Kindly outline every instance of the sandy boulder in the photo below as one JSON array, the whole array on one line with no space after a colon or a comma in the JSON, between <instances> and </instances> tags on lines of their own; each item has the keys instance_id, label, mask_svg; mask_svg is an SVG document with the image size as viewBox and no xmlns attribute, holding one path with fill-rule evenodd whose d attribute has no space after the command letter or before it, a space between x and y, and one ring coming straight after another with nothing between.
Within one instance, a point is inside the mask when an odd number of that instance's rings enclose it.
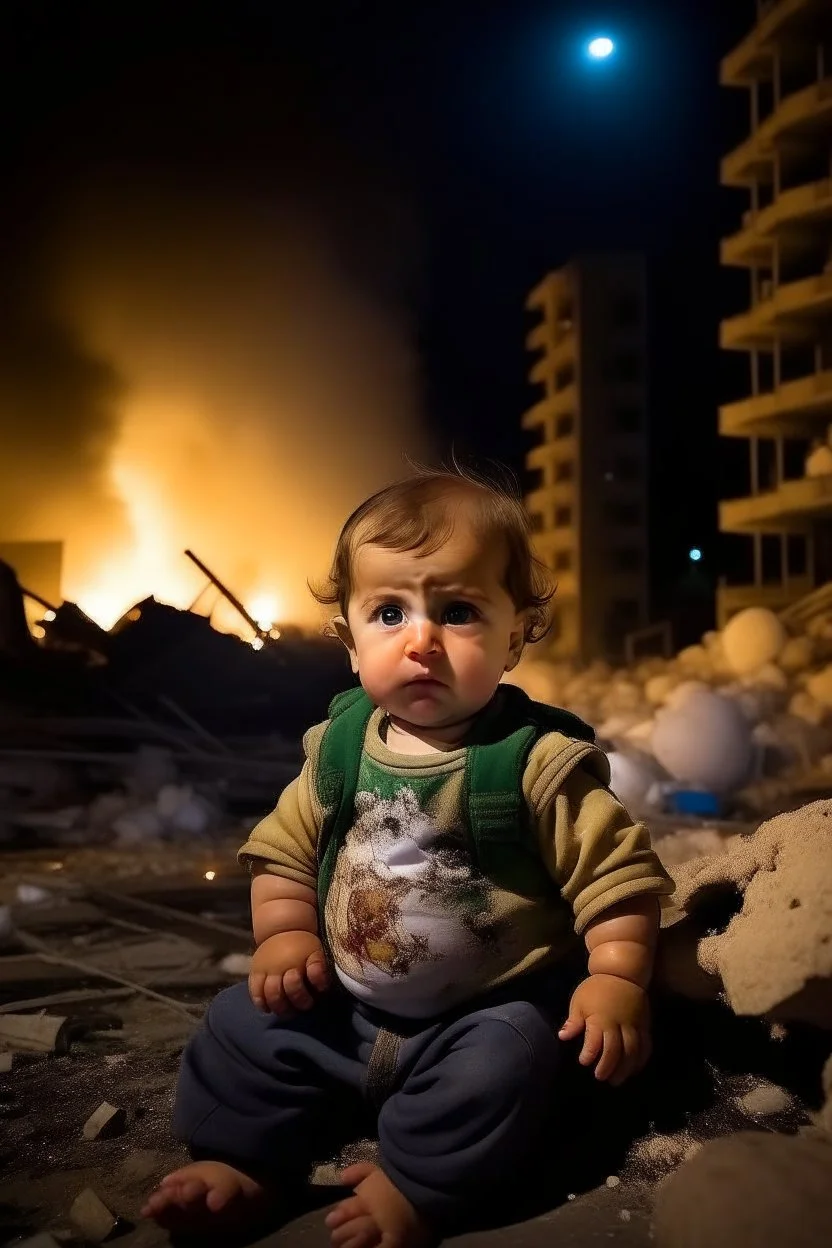
<instances>
[{"instance_id":1,"label":"sandy boulder","mask_svg":"<svg viewBox=\"0 0 832 1248\"><path fill-rule=\"evenodd\" d=\"M664 911L657 975L669 988L700 999L722 993L735 1013L786 1022L804 1022L832 1029L832 800L822 800L763 823L752 836L736 838L723 855L700 858L670 868L677 885L676 894Z\"/></svg>"}]
</instances>

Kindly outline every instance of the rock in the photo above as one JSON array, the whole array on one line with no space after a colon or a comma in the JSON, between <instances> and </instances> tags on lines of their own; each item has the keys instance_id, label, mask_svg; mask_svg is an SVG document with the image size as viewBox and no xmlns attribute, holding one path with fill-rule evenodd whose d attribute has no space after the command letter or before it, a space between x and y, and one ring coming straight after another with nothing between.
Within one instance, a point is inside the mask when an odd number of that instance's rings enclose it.
<instances>
[{"instance_id":1,"label":"rock","mask_svg":"<svg viewBox=\"0 0 832 1248\"><path fill-rule=\"evenodd\" d=\"M820 726L826 717L829 709L823 705L808 692L802 690L794 694L788 706L788 711L790 715L803 720L807 723L816 726Z\"/></svg>"},{"instance_id":2,"label":"rock","mask_svg":"<svg viewBox=\"0 0 832 1248\"><path fill-rule=\"evenodd\" d=\"M832 665L828 665L820 671L811 676L806 683L806 690L813 699L827 710L832 709Z\"/></svg>"},{"instance_id":3,"label":"rock","mask_svg":"<svg viewBox=\"0 0 832 1248\"><path fill-rule=\"evenodd\" d=\"M709 978L737 1014L832 1028L832 800L812 803L763 823L751 837L735 837L723 855L694 860L669 869L677 885L674 897L663 910L657 974L667 987L691 996L706 996ZM697 936L697 913L715 908L724 917L714 935Z\"/></svg>"},{"instance_id":4,"label":"rock","mask_svg":"<svg viewBox=\"0 0 832 1248\"><path fill-rule=\"evenodd\" d=\"M69 1218L87 1239L95 1243L101 1243L114 1231L118 1220L92 1189L86 1188L76 1198L69 1211Z\"/></svg>"},{"instance_id":5,"label":"rock","mask_svg":"<svg viewBox=\"0 0 832 1248\"><path fill-rule=\"evenodd\" d=\"M58 1241L51 1235L45 1232L41 1232L22 1241L15 1241L14 1248L60 1248Z\"/></svg>"},{"instance_id":6,"label":"rock","mask_svg":"<svg viewBox=\"0 0 832 1248\"><path fill-rule=\"evenodd\" d=\"M658 761L675 780L715 793L728 793L739 787L749 776L753 753L750 727L737 706L731 701L707 689L697 689L684 696L680 704L676 699L681 691L676 689L671 703L657 713L652 740L653 753Z\"/></svg>"},{"instance_id":7,"label":"rock","mask_svg":"<svg viewBox=\"0 0 832 1248\"><path fill-rule=\"evenodd\" d=\"M656 1248L796 1248L817 1248L827 1243L832 1222L832 1143L760 1132L742 1132L706 1143L698 1153L657 1189L653 1219Z\"/></svg>"},{"instance_id":8,"label":"rock","mask_svg":"<svg viewBox=\"0 0 832 1248\"><path fill-rule=\"evenodd\" d=\"M18 885L16 892L16 897L17 901L23 904L37 904L53 900L53 894L48 890L36 885L24 883Z\"/></svg>"},{"instance_id":9,"label":"rock","mask_svg":"<svg viewBox=\"0 0 832 1248\"><path fill-rule=\"evenodd\" d=\"M643 810L648 804L648 795L660 776L660 770L652 757L634 749L625 751L614 750L609 752L608 756L611 772L611 787L614 793L625 806L634 811Z\"/></svg>"},{"instance_id":10,"label":"rock","mask_svg":"<svg viewBox=\"0 0 832 1248\"><path fill-rule=\"evenodd\" d=\"M656 706L663 704L680 682L678 676L672 673L664 673L651 678L645 683L644 693L647 700L651 705Z\"/></svg>"},{"instance_id":11,"label":"rock","mask_svg":"<svg viewBox=\"0 0 832 1248\"><path fill-rule=\"evenodd\" d=\"M245 977L249 975L251 964L251 955L239 953L232 953L223 958L219 965L220 969L226 974L236 976Z\"/></svg>"},{"instance_id":12,"label":"rock","mask_svg":"<svg viewBox=\"0 0 832 1248\"><path fill-rule=\"evenodd\" d=\"M779 654L777 661L779 667L788 674L794 674L804 671L810 667L814 658L815 647L811 638L807 636L788 638Z\"/></svg>"},{"instance_id":13,"label":"rock","mask_svg":"<svg viewBox=\"0 0 832 1248\"><path fill-rule=\"evenodd\" d=\"M8 1073L12 1070L14 1062L14 1053L10 1051L2 1051L0 1054L0 1074Z\"/></svg>"},{"instance_id":14,"label":"rock","mask_svg":"<svg viewBox=\"0 0 832 1248\"><path fill-rule=\"evenodd\" d=\"M787 640L785 628L777 615L765 608L749 608L740 612L729 621L722 633L723 650L728 667L737 675L745 675L756 671L777 659Z\"/></svg>"},{"instance_id":15,"label":"rock","mask_svg":"<svg viewBox=\"0 0 832 1248\"><path fill-rule=\"evenodd\" d=\"M745 1095L735 1098L735 1103L739 1109L753 1117L764 1117L779 1113L789 1108L792 1103L792 1096L781 1087L767 1082L754 1087Z\"/></svg>"},{"instance_id":16,"label":"rock","mask_svg":"<svg viewBox=\"0 0 832 1248\"><path fill-rule=\"evenodd\" d=\"M3 1014L0 1018L0 1043L21 1051L67 1053L69 1046L69 1022L68 1018L49 1015Z\"/></svg>"},{"instance_id":17,"label":"rock","mask_svg":"<svg viewBox=\"0 0 832 1248\"><path fill-rule=\"evenodd\" d=\"M121 1134L125 1128L127 1115L124 1109L113 1106L103 1101L85 1123L82 1132L83 1139L92 1140L97 1138L108 1139Z\"/></svg>"}]
</instances>

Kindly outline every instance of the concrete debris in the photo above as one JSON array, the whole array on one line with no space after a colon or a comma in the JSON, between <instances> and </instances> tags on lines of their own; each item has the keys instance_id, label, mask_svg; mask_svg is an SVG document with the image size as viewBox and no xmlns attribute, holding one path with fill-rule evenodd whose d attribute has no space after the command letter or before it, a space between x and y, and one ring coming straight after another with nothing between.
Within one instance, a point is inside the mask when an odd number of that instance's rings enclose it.
<instances>
[{"instance_id":1,"label":"concrete debris","mask_svg":"<svg viewBox=\"0 0 832 1248\"><path fill-rule=\"evenodd\" d=\"M121 1134L125 1129L127 1117L125 1110L103 1101L85 1123L82 1132L83 1139L92 1140L99 1138L108 1139Z\"/></svg>"},{"instance_id":2,"label":"concrete debris","mask_svg":"<svg viewBox=\"0 0 832 1248\"><path fill-rule=\"evenodd\" d=\"M605 1183L608 1188L613 1189L620 1186L621 1182L620 1178L615 1175L611 1175L606 1178Z\"/></svg>"},{"instance_id":3,"label":"concrete debris","mask_svg":"<svg viewBox=\"0 0 832 1248\"><path fill-rule=\"evenodd\" d=\"M24 883L19 885L16 891L17 901L25 905L38 904L50 901L53 897L48 890L38 886Z\"/></svg>"},{"instance_id":4,"label":"concrete debris","mask_svg":"<svg viewBox=\"0 0 832 1248\"><path fill-rule=\"evenodd\" d=\"M582 668L528 657L507 679L538 699L569 708L598 727L599 736L612 755L613 786L627 804L641 813L671 809L675 791L708 791L726 801L736 794L760 812L771 793L757 790L762 779L782 778L786 787L808 783L832 748L832 621L807 623L805 633L768 610L754 608L735 615L721 633L707 633L699 645L687 647L673 658L654 658L617 669L600 660Z\"/></svg>"},{"instance_id":5,"label":"concrete debris","mask_svg":"<svg viewBox=\"0 0 832 1248\"><path fill-rule=\"evenodd\" d=\"M740 1097L735 1098L735 1105L745 1113L752 1117L764 1117L782 1112L789 1108L792 1103L792 1097L783 1088L767 1082L759 1085Z\"/></svg>"},{"instance_id":6,"label":"concrete debris","mask_svg":"<svg viewBox=\"0 0 832 1248\"><path fill-rule=\"evenodd\" d=\"M46 1015L6 1014L0 1016L0 1043L10 1048L32 1052L53 1052L59 1054L67 1053L69 1046L69 1020L64 1017Z\"/></svg>"},{"instance_id":7,"label":"concrete debris","mask_svg":"<svg viewBox=\"0 0 832 1248\"><path fill-rule=\"evenodd\" d=\"M13 1248L60 1248L59 1242L51 1235L44 1231L15 1244Z\"/></svg>"},{"instance_id":8,"label":"concrete debris","mask_svg":"<svg viewBox=\"0 0 832 1248\"><path fill-rule=\"evenodd\" d=\"M238 953L232 953L223 958L219 965L219 969L229 975L244 977L248 976L251 965L251 955Z\"/></svg>"},{"instance_id":9,"label":"concrete debris","mask_svg":"<svg viewBox=\"0 0 832 1248\"><path fill-rule=\"evenodd\" d=\"M89 1240L94 1243L102 1243L112 1234L118 1222L117 1218L91 1188L86 1188L77 1197L70 1208L69 1217L74 1226Z\"/></svg>"}]
</instances>

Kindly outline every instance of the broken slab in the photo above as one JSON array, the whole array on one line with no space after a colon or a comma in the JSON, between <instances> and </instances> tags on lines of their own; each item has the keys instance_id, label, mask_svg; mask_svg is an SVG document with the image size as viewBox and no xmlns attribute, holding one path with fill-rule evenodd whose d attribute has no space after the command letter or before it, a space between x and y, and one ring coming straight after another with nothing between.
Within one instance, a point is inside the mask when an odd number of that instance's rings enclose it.
<instances>
[{"instance_id":1,"label":"broken slab","mask_svg":"<svg viewBox=\"0 0 832 1248\"><path fill-rule=\"evenodd\" d=\"M86 1188L76 1198L69 1211L69 1217L75 1227L89 1240L95 1243L102 1243L115 1229L118 1219L91 1188Z\"/></svg>"},{"instance_id":2,"label":"broken slab","mask_svg":"<svg viewBox=\"0 0 832 1248\"><path fill-rule=\"evenodd\" d=\"M122 1133L126 1125L127 1114L123 1108L116 1107L103 1101L86 1122L82 1130L82 1137L87 1140L112 1138Z\"/></svg>"},{"instance_id":3,"label":"broken slab","mask_svg":"<svg viewBox=\"0 0 832 1248\"><path fill-rule=\"evenodd\" d=\"M32 1052L51 1052L62 1054L68 1052L70 1037L70 1020L64 1017L47 1015L6 1014L0 1016L0 1043L10 1048Z\"/></svg>"}]
</instances>

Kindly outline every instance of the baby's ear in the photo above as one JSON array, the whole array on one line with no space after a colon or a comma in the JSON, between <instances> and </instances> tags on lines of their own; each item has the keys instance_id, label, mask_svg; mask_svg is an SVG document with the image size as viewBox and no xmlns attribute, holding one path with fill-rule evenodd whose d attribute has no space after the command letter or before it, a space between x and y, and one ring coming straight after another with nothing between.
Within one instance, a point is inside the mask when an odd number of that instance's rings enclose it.
<instances>
[{"instance_id":1,"label":"baby's ear","mask_svg":"<svg viewBox=\"0 0 832 1248\"><path fill-rule=\"evenodd\" d=\"M349 653L352 671L357 675L359 670L357 654L353 637L347 620L341 615L330 619L329 625L333 632L343 644Z\"/></svg>"},{"instance_id":2,"label":"baby's ear","mask_svg":"<svg viewBox=\"0 0 832 1248\"><path fill-rule=\"evenodd\" d=\"M526 621L525 614L518 615L510 639L509 655L506 662L505 671L510 672L517 666L522 656L525 647Z\"/></svg>"}]
</instances>

